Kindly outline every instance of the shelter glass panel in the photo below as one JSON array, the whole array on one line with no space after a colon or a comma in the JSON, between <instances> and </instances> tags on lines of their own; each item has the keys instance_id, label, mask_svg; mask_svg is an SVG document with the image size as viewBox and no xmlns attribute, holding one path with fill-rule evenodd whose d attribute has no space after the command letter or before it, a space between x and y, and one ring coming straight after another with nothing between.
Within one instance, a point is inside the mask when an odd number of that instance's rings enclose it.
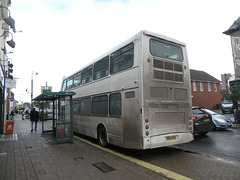
<instances>
[{"instance_id":1,"label":"shelter glass panel","mask_svg":"<svg viewBox=\"0 0 240 180\"><path fill-rule=\"evenodd\" d=\"M68 97L64 97L66 98L61 98L59 99L58 108L59 108L58 115L58 122L70 122L71 118L70 120L70 98Z\"/></svg>"}]
</instances>

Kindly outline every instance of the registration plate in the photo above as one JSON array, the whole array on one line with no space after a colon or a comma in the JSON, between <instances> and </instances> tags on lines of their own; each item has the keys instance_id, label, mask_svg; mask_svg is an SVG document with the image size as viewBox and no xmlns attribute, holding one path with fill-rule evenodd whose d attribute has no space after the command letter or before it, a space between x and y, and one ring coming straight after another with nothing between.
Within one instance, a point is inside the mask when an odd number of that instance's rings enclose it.
<instances>
[{"instance_id":1,"label":"registration plate","mask_svg":"<svg viewBox=\"0 0 240 180\"><path fill-rule=\"evenodd\" d=\"M205 118L204 121L205 122L207 122L211 120L209 118Z\"/></svg>"},{"instance_id":2,"label":"registration plate","mask_svg":"<svg viewBox=\"0 0 240 180\"><path fill-rule=\"evenodd\" d=\"M176 140L177 137L175 136L169 136L165 137L166 139L166 141Z\"/></svg>"}]
</instances>

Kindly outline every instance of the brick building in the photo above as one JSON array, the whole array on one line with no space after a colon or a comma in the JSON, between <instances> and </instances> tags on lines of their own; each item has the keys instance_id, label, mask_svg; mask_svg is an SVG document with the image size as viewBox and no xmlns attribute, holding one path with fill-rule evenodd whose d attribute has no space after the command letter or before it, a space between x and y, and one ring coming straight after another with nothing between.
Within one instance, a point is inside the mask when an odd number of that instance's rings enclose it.
<instances>
[{"instance_id":1,"label":"brick building","mask_svg":"<svg viewBox=\"0 0 240 180\"><path fill-rule=\"evenodd\" d=\"M221 104L222 101L221 96L221 92L220 85L221 81L220 81L207 73L203 71L193 70L191 68L190 72L191 78L191 83L192 101L192 105L195 106L200 106L213 110L219 108L219 106L217 105Z\"/></svg>"}]
</instances>

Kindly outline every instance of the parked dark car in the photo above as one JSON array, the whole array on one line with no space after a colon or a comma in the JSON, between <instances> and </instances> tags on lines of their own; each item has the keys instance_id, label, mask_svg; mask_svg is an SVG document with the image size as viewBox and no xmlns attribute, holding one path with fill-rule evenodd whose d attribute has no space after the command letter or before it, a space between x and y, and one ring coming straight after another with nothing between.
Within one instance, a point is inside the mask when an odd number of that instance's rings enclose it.
<instances>
[{"instance_id":1,"label":"parked dark car","mask_svg":"<svg viewBox=\"0 0 240 180\"><path fill-rule=\"evenodd\" d=\"M213 123L214 123L215 127L214 129L218 129L216 128L223 129L227 129L231 127L232 127L233 123L231 119L229 117L219 114L217 114L217 113L207 109L202 109L206 112L210 114L211 114Z\"/></svg>"},{"instance_id":2,"label":"parked dark car","mask_svg":"<svg viewBox=\"0 0 240 180\"><path fill-rule=\"evenodd\" d=\"M193 108L192 106L192 111L194 127L193 135L204 135L208 133L210 131L214 129L214 124L212 120L212 118L210 114L204 111L202 107L194 106Z\"/></svg>"}]
</instances>

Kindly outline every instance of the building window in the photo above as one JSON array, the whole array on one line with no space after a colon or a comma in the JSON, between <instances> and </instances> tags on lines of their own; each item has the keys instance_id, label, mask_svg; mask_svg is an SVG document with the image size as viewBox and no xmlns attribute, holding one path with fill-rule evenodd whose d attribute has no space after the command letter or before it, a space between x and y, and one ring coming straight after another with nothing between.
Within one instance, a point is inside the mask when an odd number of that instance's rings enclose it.
<instances>
[{"instance_id":1,"label":"building window","mask_svg":"<svg viewBox=\"0 0 240 180\"><path fill-rule=\"evenodd\" d=\"M208 91L211 92L211 84L212 83L208 82Z\"/></svg>"},{"instance_id":2,"label":"building window","mask_svg":"<svg viewBox=\"0 0 240 180\"><path fill-rule=\"evenodd\" d=\"M193 91L197 91L197 83L195 82L193 82Z\"/></svg>"},{"instance_id":3,"label":"building window","mask_svg":"<svg viewBox=\"0 0 240 180\"><path fill-rule=\"evenodd\" d=\"M217 92L217 85L218 84L214 83L214 91Z\"/></svg>"},{"instance_id":4,"label":"building window","mask_svg":"<svg viewBox=\"0 0 240 180\"><path fill-rule=\"evenodd\" d=\"M200 82L200 91L203 91L203 84L204 83Z\"/></svg>"}]
</instances>

